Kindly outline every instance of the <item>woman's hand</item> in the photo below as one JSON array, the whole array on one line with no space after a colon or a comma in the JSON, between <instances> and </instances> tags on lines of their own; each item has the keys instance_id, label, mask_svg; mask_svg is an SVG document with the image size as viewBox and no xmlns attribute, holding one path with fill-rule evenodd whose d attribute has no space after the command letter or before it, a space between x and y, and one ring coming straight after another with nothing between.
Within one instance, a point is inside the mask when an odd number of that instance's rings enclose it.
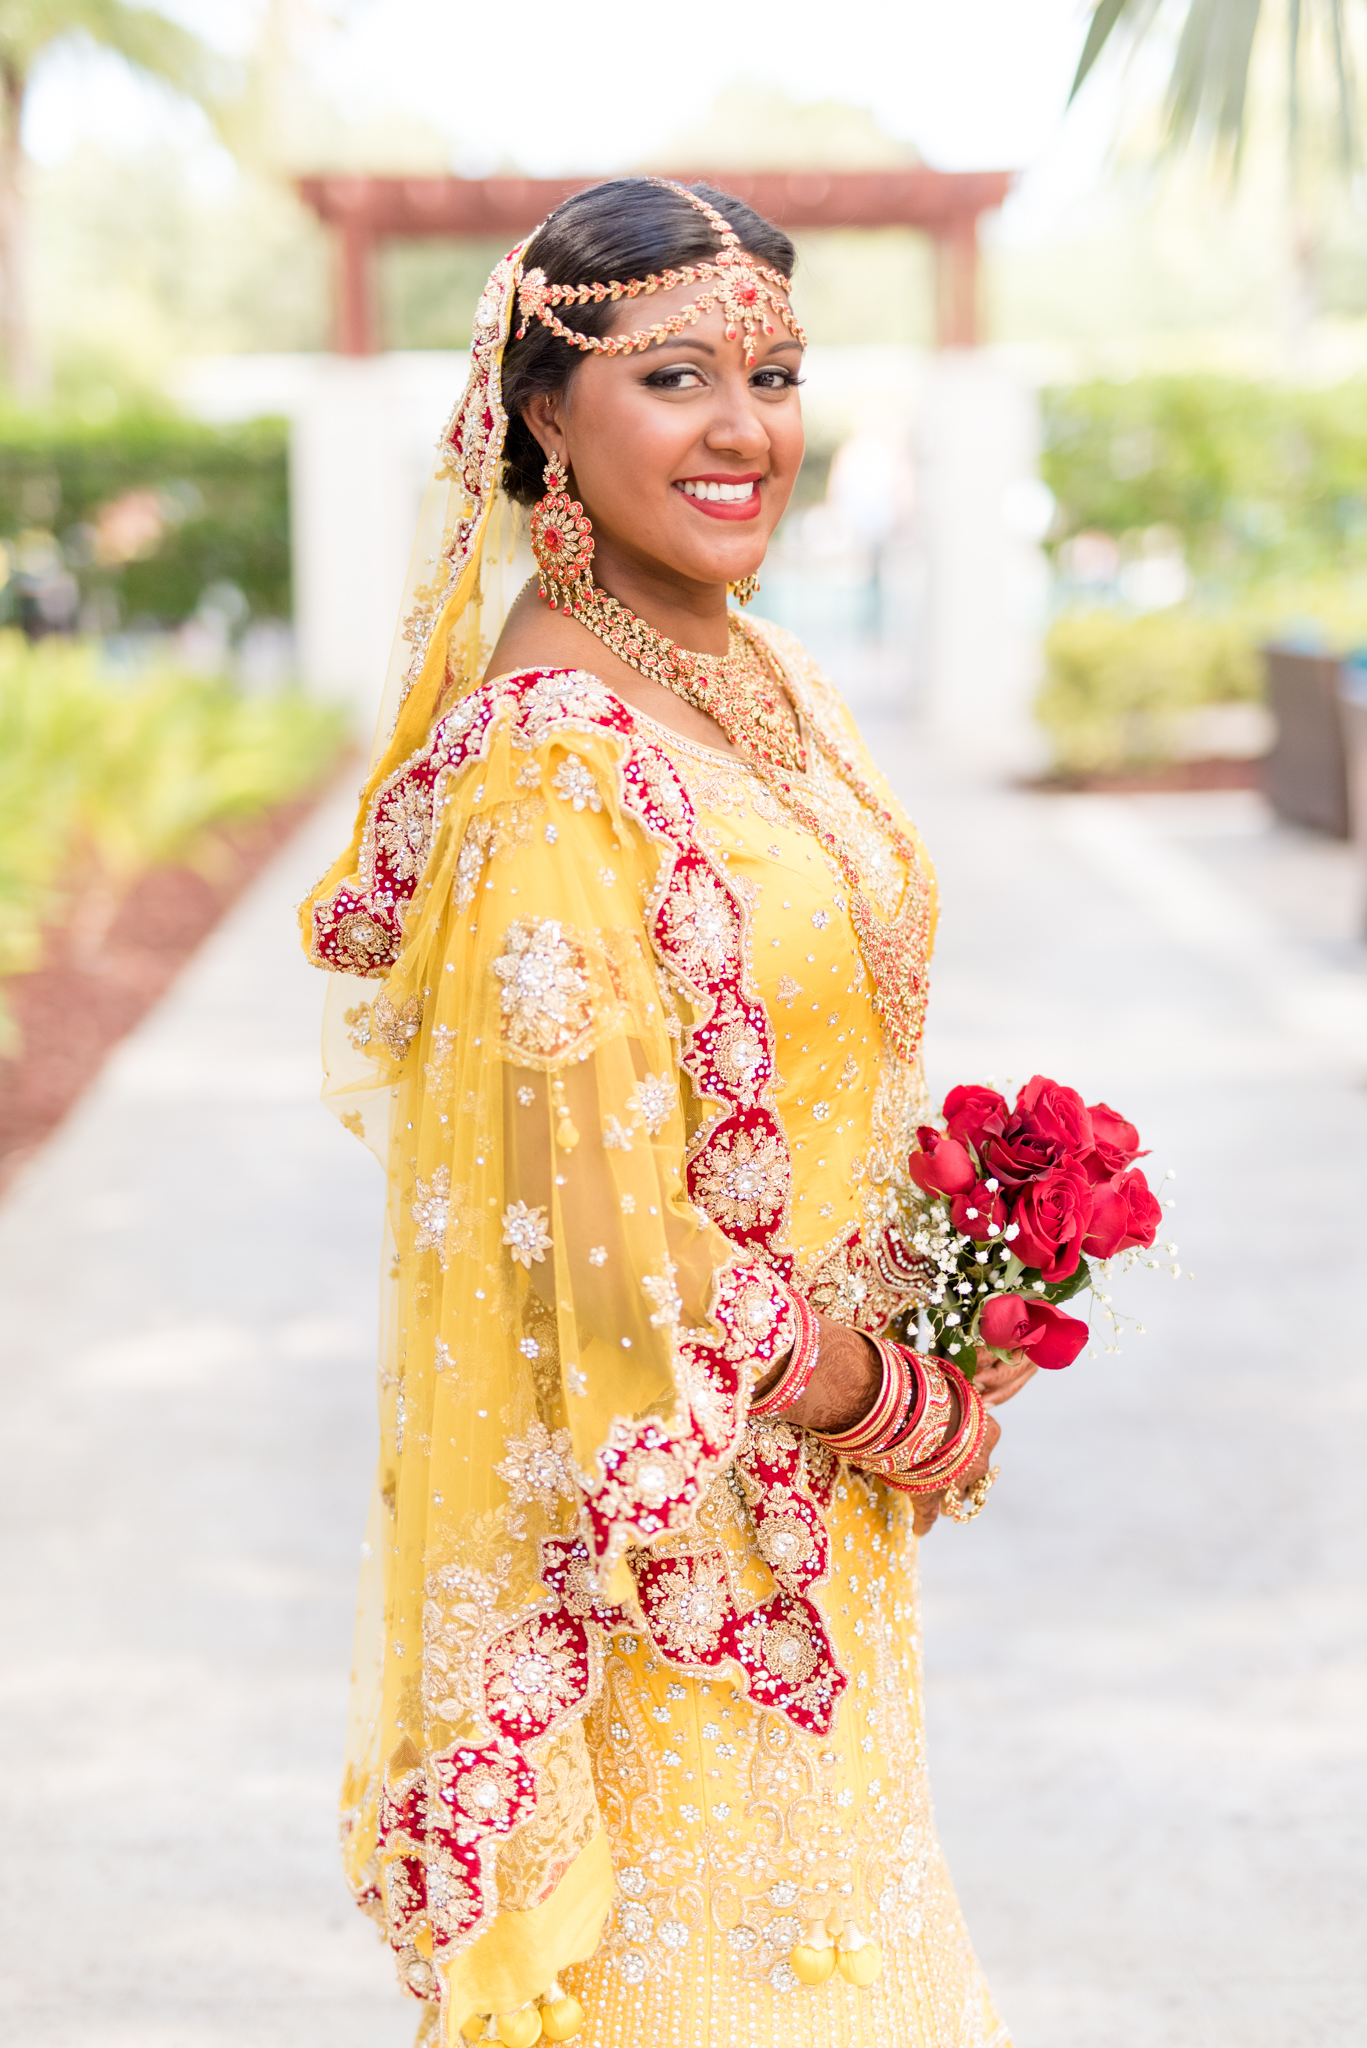
<instances>
[{"instance_id":1,"label":"woman's hand","mask_svg":"<svg viewBox=\"0 0 1367 2048\"><path fill-rule=\"evenodd\" d=\"M956 1489L962 1494L987 1473L993 1452L1001 1434L1000 1426L990 1413L985 1416L985 1431L982 1445L975 1461L956 1480ZM938 1494L914 1498L914 1529L918 1538L928 1533L939 1516L943 1494ZM945 1436L947 1441L959 1425L957 1414Z\"/></svg>"},{"instance_id":2,"label":"woman's hand","mask_svg":"<svg viewBox=\"0 0 1367 2048\"><path fill-rule=\"evenodd\" d=\"M1003 1359L994 1352L980 1345L977 1349L977 1364L973 1384L984 1404L988 1409L1001 1405L1016 1395L1039 1370L1022 1351L1016 1350Z\"/></svg>"}]
</instances>

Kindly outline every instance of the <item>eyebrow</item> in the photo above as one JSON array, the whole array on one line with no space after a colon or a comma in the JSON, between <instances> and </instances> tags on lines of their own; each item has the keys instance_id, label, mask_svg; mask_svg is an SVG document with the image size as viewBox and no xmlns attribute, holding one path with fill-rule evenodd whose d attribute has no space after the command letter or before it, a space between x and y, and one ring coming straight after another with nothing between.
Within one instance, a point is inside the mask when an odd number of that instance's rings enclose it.
<instances>
[{"instance_id":1,"label":"eyebrow","mask_svg":"<svg viewBox=\"0 0 1367 2048\"><path fill-rule=\"evenodd\" d=\"M691 337L678 336L649 344L646 350L637 352L643 355L658 350L673 348L690 348L715 358L717 351L713 345ZM772 344L766 353L771 355L778 352L796 350L801 353L803 345L794 338Z\"/></svg>"}]
</instances>

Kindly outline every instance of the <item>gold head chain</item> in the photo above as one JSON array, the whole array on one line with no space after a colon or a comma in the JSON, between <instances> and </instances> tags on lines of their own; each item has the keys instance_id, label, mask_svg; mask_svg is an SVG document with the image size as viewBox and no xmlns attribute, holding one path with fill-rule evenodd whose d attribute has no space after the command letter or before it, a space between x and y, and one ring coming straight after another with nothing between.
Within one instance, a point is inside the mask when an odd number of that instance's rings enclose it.
<instances>
[{"instance_id":1,"label":"gold head chain","mask_svg":"<svg viewBox=\"0 0 1367 2048\"><path fill-rule=\"evenodd\" d=\"M713 261L686 265L623 283L551 284L539 268L525 269L518 286L518 307L521 319L516 338L523 339L530 319L537 318L564 342L583 351L610 355L627 354L673 338L719 305L725 316L727 341L744 334L746 367L753 367L759 336L772 336L778 319L805 348L807 339L790 310L791 279L755 260L722 215L698 194L670 180L652 178L651 182L680 194L710 222L721 244ZM567 326L554 311L555 307L620 301L670 290L684 284L703 284L707 287L696 300L659 323L625 335L592 336Z\"/></svg>"}]
</instances>

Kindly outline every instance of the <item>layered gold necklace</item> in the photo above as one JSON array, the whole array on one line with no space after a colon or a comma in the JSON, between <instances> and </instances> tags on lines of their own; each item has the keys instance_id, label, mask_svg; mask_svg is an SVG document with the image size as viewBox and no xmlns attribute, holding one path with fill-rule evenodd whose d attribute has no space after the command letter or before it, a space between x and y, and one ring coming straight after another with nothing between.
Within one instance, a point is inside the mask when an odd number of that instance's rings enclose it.
<instances>
[{"instance_id":1,"label":"layered gold necklace","mask_svg":"<svg viewBox=\"0 0 1367 2048\"><path fill-rule=\"evenodd\" d=\"M600 639L624 663L662 685L712 718L735 748L759 766L789 775L805 773L806 755L800 727L758 641L735 614L728 614L728 652L721 656L700 653L681 647L587 579L566 590L561 607Z\"/></svg>"},{"instance_id":2,"label":"layered gold necklace","mask_svg":"<svg viewBox=\"0 0 1367 2048\"><path fill-rule=\"evenodd\" d=\"M930 937L931 893L916 841L818 719L811 726L811 737L839 777L883 827L905 868L906 886L899 911L887 922L875 910L849 846L811 799L803 731L772 669L772 658L755 629L732 613L728 620L730 643L725 657L684 650L586 578L560 588L560 609L576 618L630 667L658 682L711 717L760 778L834 861L851 889L851 916L876 989L875 1002L900 1058L910 1062L918 1053L926 998L926 962Z\"/></svg>"}]
</instances>

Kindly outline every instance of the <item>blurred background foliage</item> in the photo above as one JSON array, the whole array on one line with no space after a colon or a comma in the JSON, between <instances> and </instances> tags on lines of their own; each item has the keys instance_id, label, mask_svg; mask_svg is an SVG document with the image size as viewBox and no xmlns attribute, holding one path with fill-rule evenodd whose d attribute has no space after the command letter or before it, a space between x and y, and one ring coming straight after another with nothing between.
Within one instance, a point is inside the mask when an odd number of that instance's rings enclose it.
<instances>
[{"instance_id":1,"label":"blurred background foliage","mask_svg":"<svg viewBox=\"0 0 1367 2048\"><path fill-rule=\"evenodd\" d=\"M228 600L238 628L250 617L284 620L291 614L286 422L266 419L228 428L205 425L159 408L134 403L99 421L68 409L0 410L0 620L36 633L78 627L97 633L175 626L194 616L209 588L236 594Z\"/></svg>"},{"instance_id":2,"label":"blurred background foliage","mask_svg":"<svg viewBox=\"0 0 1367 2048\"><path fill-rule=\"evenodd\" d=\"M69 922L90 954L96 953L114 915L142 873L173 861L212 867L223 828L246 822L314 785L339 754L347 723L341 713L294 690L251 696L221 679L194 675L164 663L129 680L107 671L93 645L55 636L34 642L12 629L0 633L0 1050L13 1050L12 1031L3 1004L3 978L40 965L45 925Z\"/></svg>"},{"instance_id":3,"label":"blurred background foliage","mask_svg":"<svg viewBox=\"0 0 1367 2048\"><path fill-rule=\"evenodd\" d=\"M1309 388L1203 374L1141 377L1124 382L1092 381L1043 393L1044 443L1043 474L1059 502L1053 546L1088 528L1121 538L1164 526L1179 536L1188 567L1209 594L1244 591L1271 576L1313 576L1367 567L1367 379Z\"/></svg>"},{"instance_id":4,"label":"blurred background foliage","mask_svg":"<svg viewBox=\"0 0 1367 2048\"><path fill-rule=\"evenodd\" d=\"M1089 381L1044 391L1042 473L1057 502L1047 547L1052 561L1055 617L1045 640L1045 674L1037 708L1059 768L1081 774L1156 763L1199 749L1203 731L1219 752L1219 729L1196 718L1204 707L1256 703L1264 693L1259 648L1270 640L1345 654L1367 639L1367 378L1312 386L1200 373Z\"/></svg>"}]
</instances>

